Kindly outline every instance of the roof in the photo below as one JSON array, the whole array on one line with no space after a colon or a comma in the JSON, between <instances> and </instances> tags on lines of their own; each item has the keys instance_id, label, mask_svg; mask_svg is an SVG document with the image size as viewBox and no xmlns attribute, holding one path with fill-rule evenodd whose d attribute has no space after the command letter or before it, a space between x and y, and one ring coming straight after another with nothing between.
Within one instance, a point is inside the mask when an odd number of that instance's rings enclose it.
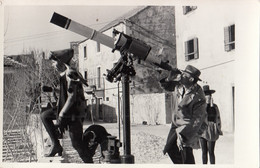
<instances>
[{"instance_id":1,"label":"roof","mask_svg":"<svg viewBox=\"0 0 260 168\"><path fill-rule=\"evenodd\" d=\"M148 7L149 6L140 6L130 11L114 20L109 23L99 30L97 31L102 32L103 32L123 22L124 22L124 20L128 19L134 16ZM84 42L90 38L88 38L84 40L80 42L79 43L79 44Z\"/></svg>"},{"instance_id":2,"label":"roof","mask_svg":"<svg viewBox=\"0 0 260 168\"><path fill-rule=\"evenodd\" d=\"M19 62L14 60L14 59L6 57L4 57L4 67L11 67L18 68L27 67L27 66Z\"/></svg>"},{"instance_id":3,"label":"roof","mask_svg":"<svg viewBox=\"0 0 260 168\"><path fill-rule=\"evenodd\" d=\"M134 16L145 9L146 8L148 7L146 6L140 6L130 11L114 20L105 26L98 31L103 32L123 22L124 22L124 20L128 19Z\"/></svg>"}]
</instances>

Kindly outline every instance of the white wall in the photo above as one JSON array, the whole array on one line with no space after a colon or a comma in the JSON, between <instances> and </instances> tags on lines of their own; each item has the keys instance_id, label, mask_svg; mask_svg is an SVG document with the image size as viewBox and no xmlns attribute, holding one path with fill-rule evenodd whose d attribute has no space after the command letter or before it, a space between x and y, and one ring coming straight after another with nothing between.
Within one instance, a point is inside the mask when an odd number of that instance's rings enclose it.
<instances>
[{"instance_id":1,"label":"white wall","mask_svg":"<svg viewBox=\"0 0 260 168\"><path fill-rule=\"evenodd\" d=\"M152 94L149 94L133 95L130 97L131 103L130 102L131 123L138 124L142 124L143 121L146 121L148 125L162 124L166 124L165 97L165 93L156 93Z\"/></svg>"},{"instance_id":2,"label":"white wall","mask_svg":"<svg viewBox=\"0 0 260 168\"><path fill-rule=\"evenodd\" d=\"M100 47L100 52L97 53L97 44L95 41L91 40L86 40L86 41L80 44L79 47L79 70L83 75L85 70L86 71L88 72L88 78L93 78L97 77L97 67L101 67L101 75L106 74L107 74L107 69L111 70L110 69L114 66L112 65L117 62L120 57L120 52L116 51L112 54L112 49L108 47L101 44ZM118 113L117 106L117 83L111 83L105 79L104 82L105 82L105 100L103 100L103 104L105 104L113 107L116 109L116 113ZM124 24L120 24L114 27L116 30L121 31L127 32ZM112 28L102 33L112 37L112 33L113 29ZM84 46L87 46L87 59L84 58ZM110 100L106 102L106 97ZM86 97L90 97L89 95L85 95ZM105 78L105 76L101 76L103 77Z\"/></svg>"},{"instance_id":3,"label":"white wall","mask_svg":"<svg viewBox=\"0 0 260 168\"><path fill-rule=\"evenodd\" d=\"M138 124L142 124L143 121L147 121L149 125L150 124L164 124L166 123L165 102L165 94L147 94L145 95L138 95L130 96L130 101L131 123ZM111 69L114 63L116 63L120 57L119 51L111 52L112 49L105 46L101 45L101 52L96 54L96 42L91 40L87 40L79 45L79 70L83 75L86 70L88 71L88 78L96 77L97 75L96 69L99 65L101 68L101 73L107 74L106 69ZM105 99L109 96L109 101L103 100L102 103L111 107L115 108L117 117L118 115L118 83L111 83L105 80ZM118 31L122 31L126 33L128 31L124 24L121 24L115 27ZM112 37L112 30L114 29L110 29L106 31L103 33ZM84 59L84 46L87 46L87 59ZM120 110L122 115L122 100L121 103L121 108ZM120 83L120 91L122 90L122 86ZM122 96L122 93L119 94Z\"/></svg>"},{"instance_id":4,"label":"white wall","mask_svg":"<svg viewBox=\"0 0 260 168\"><path fill-rule=\"evenodd\" d=\"M176 27L177 67L181 69L185 69L186 65L190 64L201 70L201 78L203 82L198 83L202 86L208 83L212 89L216 90L216 94L213 94L214 101L219 107L221 115L223 131L232 132L233 130L233 123L232 96L232 86L235 86L235 77L234 68L237 57L236 56L236 49L229 52L224 51L224 27L235 24L235 30L237 27L238 15L236 14L240 11L233 7L235 5L224 5L218 4L212 4L198 5L197 9L183 16L183 10L181 6L176 6ZM185 49L184 42L193 38L198 37L199 53L199 59L193 60L187 62L184 55Z\"/></svg>"}]
</instances>

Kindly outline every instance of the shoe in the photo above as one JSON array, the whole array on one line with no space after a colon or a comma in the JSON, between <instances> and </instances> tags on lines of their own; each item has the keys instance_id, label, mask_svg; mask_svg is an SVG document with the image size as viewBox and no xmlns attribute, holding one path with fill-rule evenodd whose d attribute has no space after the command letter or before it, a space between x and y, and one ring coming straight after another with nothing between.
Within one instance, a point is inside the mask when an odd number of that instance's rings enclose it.
<instances>
[{"instance_id":1,"label":"shoe","mask_svg":"<svg viewBox=\"0 0 260 168\"><path fill-rule=\"evenodd\" d=\"M54 146L53 146L49 154L46 154L43 156L48 157L54 157L58 152L58 156L62 156L62 153L63 149L60 145L56 145Z\"/></svg>"}]
</instances>

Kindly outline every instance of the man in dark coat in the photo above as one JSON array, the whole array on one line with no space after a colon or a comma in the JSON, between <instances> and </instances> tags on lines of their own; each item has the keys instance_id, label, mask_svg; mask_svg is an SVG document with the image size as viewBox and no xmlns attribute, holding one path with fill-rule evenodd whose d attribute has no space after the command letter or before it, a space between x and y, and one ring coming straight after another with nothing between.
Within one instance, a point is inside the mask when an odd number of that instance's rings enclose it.
<instances>
[{"instance_id":1,"label":"man in dark coat","mask_svg":"<svg viewBox=\"0 0 260 168\"><path fill-rule=\"evenodd\" d=\"M189 64L183 72L177 71L172 71L170 75L160 81L162 87L167 91L173 92L172 113L172 124L167 140L167 142L163 151L164 154L168 153L169 156L174 164L195 164L193 153L193 146L198 142L199 138L206 126L205 120L206 116L205 106L206 108L205 96L201 87L196 82L201 79L199 77L201 73L198 69L190 65Z\"/></svg>"},{"instance_id":2,"label":"man in dark coat","mask_svg":"<svg viewBox=\"0 0 260 168\"><path fill-rule=\"evenodd\" d=\"M103 152L108 150L108 136L111 136L103 126L94 124L95 125L91 125L84 131L83 136L83 140L84 144L88 145L90 153L91 156L93 157L98 146L99 144L101 148L101 153L103 157L105 157L104 156Z\"/></svg>"},{"instance_id":3,"label":"man in dark coat","mask_svg":"<svg viewBox=\"0 0 260 168\"><path fill-rule=\"evenodd\" d=\"M52 148L49 154L45 155L47 157L51 157L57 154L61 156L63 149L58 139L58 136L53 120L57 119L57 124L62 135L67 129L69 131L69 135L71 139L72 145L77 151L83 162L88 163L93 163L92 158L89 153L87 146L83 144L82 136L83 134L83 123L85 112L86 107L82 83L86 83L83 79L80 73L73 69L69 67L70 60L73 56L73 50L71 49L65 50L53 51L49 59L51 60L54 67L60 74L60 87L59 98L57 104L57 108L55 108L42 112L41 117L43 123L52 141Z\"/></svg>"}]
</instances>

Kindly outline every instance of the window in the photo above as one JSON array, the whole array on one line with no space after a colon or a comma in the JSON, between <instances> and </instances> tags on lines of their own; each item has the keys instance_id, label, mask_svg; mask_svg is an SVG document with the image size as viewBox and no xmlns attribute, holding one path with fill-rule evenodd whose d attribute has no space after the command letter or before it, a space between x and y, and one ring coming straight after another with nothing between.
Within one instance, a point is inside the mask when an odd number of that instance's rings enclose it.
<instances>
[{"instance_id":1,"label":"window","mask_svg":"<svg viewBox=\"0 0 260 168\"><path fill-rule=\"evenodd\" d=\"M87 59L87 46L84 46L84 58Z\"/></svg>"},{"instance_id":2,"label":"window","mask_svg":"<svg viewBox=\"0 0 260 168\"><path fill-rule=\"evenodd\" d=\"M232 26L225 27L224 30L224 41L225 51L230 51L235 49L235 25L230 25Z\"/></svg>"},{"instance_id":3,"label":"window","mask_svg":"<svg viewBox=\"0 0 260 168\"><path fill-rule=\"evenodd\" d=\"M183 6L183 14L185 15L190 12L198 8L196 7L198 6Z\"/></svg>"},{"instance_id":4,"label":"window","mask_svg":"<svg viewBox=\"0 0 260 168\"><path fill-rule=\"evenodd\" d=\"M189 61L193 59L197 59L199 58L198 43L198 38L195 38L191 40L185 42L185 61Z\"/></svg>"},{"instance_id":5,"label":"window","mask_svg":"<svg viewBox=\"0 0 260 168\"><path fill-rule=\"evenodd\" d=\"M101 88L101 69L99 66L97 69L97 87L100 88Z\"/></svg>"},{"instance_id":6,"label":"window","mask_svg":"<svg viewBox=\"0 0 260 168\"><path fill-rule=\"evenodd\" d=\"M97 52L100 52L100 44L101 43L97 42Z\"/></svg>"},{"instance_id":7,"label":"window","mask_svg":"<svg viewBox=\"0 0 260 168\"><path fill-rule=\"evenodd\" d=\"M88 75L87 77L87 71L84 71L84 78L87 80Z\"/></svg>"}]
</instances>

